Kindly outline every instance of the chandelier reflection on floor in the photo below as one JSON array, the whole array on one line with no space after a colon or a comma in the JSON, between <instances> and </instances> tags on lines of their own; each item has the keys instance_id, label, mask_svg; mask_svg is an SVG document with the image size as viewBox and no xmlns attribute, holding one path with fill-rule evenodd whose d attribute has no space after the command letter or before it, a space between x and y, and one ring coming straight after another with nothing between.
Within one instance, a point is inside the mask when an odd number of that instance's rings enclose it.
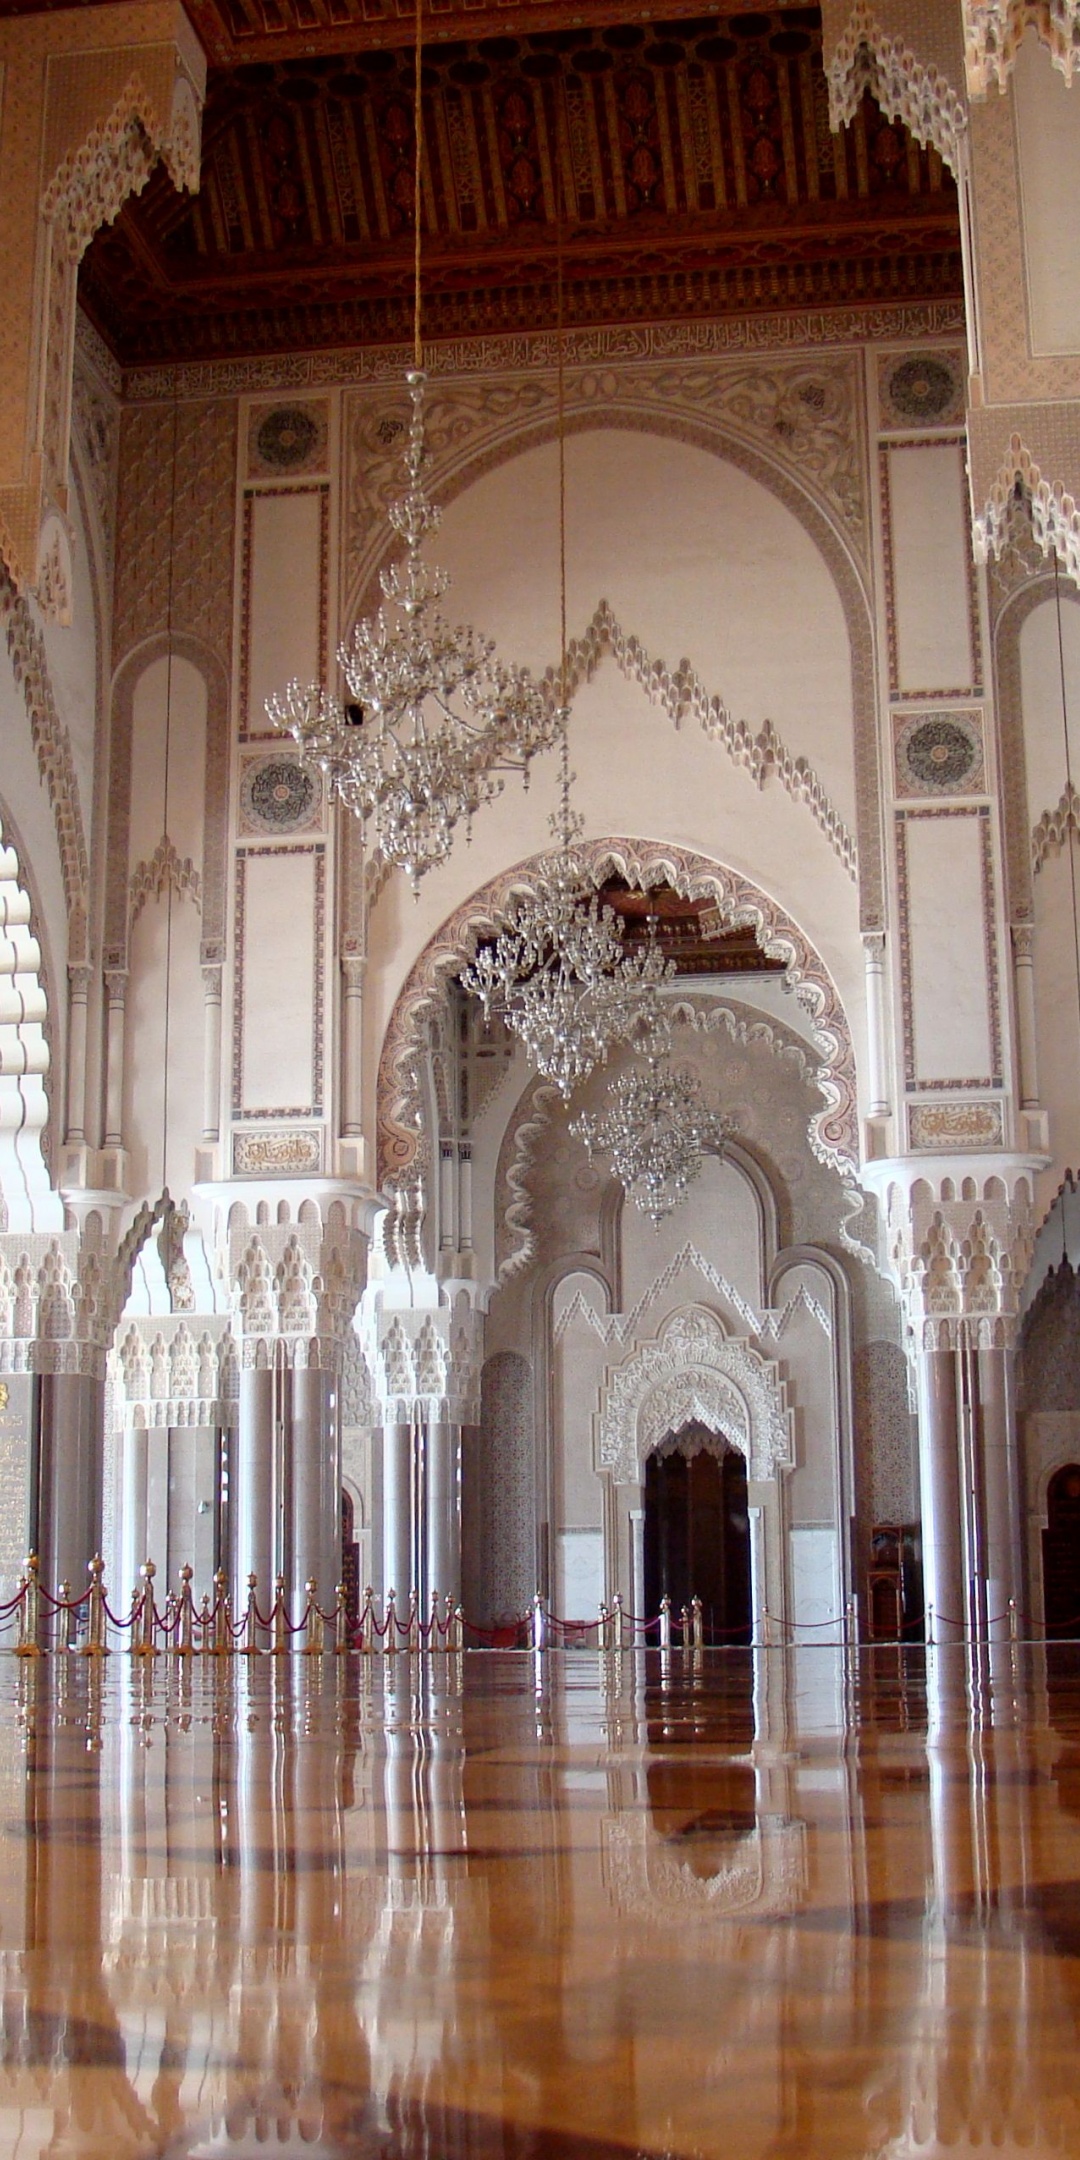
<instances>
[{"instance_id":1,"label":"chandelier reflection on floor","mask_svg":"<svg viewBox=\"0 0 1080 2160\"><path fill-rule=\"evenodd\" d=\"M677 1206L700 1173L705 1153L719 1154L732 1121L704 1104L699 1079L688 1069L673 1066L660 1028L655 1028L638 1061L609 1084L606 1107L600 1114L584 1113L570 1123L570 1132L585 1143L591 1156L607 1157L619 1182L635 1204L656 1226Z\"/></svg>"},{"instance_id":2,"label":"chandelier reflection on floor","mask_svg":"<svg viewBox=\"0 0 1080 2160\"><path fill-rule=\"evenodd\" d=\"M452 627L439 615L436 604L450 583L448 574L423 560L422 544L437 528L441 514L425 491L424 401L426 386L421 335L422 109L422 0L417 0L414 72L414 365L406 377L413 410L405 455L406 491L389 507L389 522L406 549L402 560L379 574L385 603L374 617L356 623L337 655L350 695L346 704L318 683L289 682L283 693L268 697L266 710L274 727L292 736L305 763L316 767L386 860L409 873L415 893L421 877L449 855L455 829L502 790L501 772L517 769L527 781L531 759L555 743L561 717L549 693L524 670L501 664L492 645L467 626Z\"/></svg>"}]
</instances>

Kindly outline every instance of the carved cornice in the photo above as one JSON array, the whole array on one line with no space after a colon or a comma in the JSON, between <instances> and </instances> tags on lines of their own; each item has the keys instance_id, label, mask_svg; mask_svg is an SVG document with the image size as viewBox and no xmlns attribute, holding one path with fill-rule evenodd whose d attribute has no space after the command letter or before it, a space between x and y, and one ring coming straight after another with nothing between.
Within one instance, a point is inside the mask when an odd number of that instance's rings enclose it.
<instances>
[{"instance_id":1,"label":"carved cornice","mask_svg":"<svg viewBox=\"0 0 1080 2160\"><path fill-rule=\"evenodd\" d=\"M1047 47L1054 65L1069 84L1080 67L1080 0L963 0L965 62L969 95L980 98L993 88L1005 89L1025 33L1031 26Z\"/></svg>"},{"instance_id":2,"label":"carved cornice","mask_svg":"<svg viewBox=\"0 0 1080 2160\"><path fill-rule=\"evenodd\" d=\"M25 702L39 774L52 805L69 927L68 957L76 961L86 956L88 861L82 813L70 740L57 707L49 675L44 639L35 624L27 601L17 592L8 571L0 563L0 617L15 676Z\"/></svg>"},{"instance_id":3,"label":"carved cornice","mask_svg":"<svg viewBox=\"0 0 1080 2160\"><path fill-rule=\"evenodd\" d=\"M890 118L901 120L919 142L933 147L958 178L963 164L963 140L967 129L962 40L948 8L942 8L933 20L917 0L843 0L823 0L824 60L829 92L830 123L836 131L852 119L867 91Z\"/></svg>"}]
</instances>

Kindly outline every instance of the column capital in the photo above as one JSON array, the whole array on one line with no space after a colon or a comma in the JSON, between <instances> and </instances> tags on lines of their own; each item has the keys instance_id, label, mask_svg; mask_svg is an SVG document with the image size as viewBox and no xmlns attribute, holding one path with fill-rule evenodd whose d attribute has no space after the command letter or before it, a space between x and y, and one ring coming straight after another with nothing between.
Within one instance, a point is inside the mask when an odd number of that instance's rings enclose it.
<instances>
[{"instance_id":1,"label":"column capital","mask_svg":"<svg viewBox=\"0 0 1080 2160\"><path fill-rule=\"evenodd\" d=\"M974 1154L897 1158L865 1165L863 1181L876 1192L883 1213L886 1265L900 1293L912 1347L927 1349L950 1348L966 1340L989 1348L1009 1341L1016 1327L1019 1297L1030 1265L1036 1231L1035 1179L1046 1163L1041 1155Z\"/></svg>"}]
</instances>

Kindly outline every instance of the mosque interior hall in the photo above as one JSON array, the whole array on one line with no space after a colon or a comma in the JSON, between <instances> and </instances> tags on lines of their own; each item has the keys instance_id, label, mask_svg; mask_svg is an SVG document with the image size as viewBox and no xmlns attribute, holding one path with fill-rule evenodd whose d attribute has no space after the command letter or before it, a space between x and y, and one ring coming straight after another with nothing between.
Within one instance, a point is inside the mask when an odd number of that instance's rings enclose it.
<instances>
[{"instance_id":1,"label":"mosque interior hall","mask_svg":"<svg viewBox=\"0 0 1080 2160\"><path fill-rule=\"evenodd\" d=\"M607 0L0 0L0 2160L886 2160L1080 2150L1080 895L1080 0L727 0L696 16Z\"/></svg>"}]
</instances>

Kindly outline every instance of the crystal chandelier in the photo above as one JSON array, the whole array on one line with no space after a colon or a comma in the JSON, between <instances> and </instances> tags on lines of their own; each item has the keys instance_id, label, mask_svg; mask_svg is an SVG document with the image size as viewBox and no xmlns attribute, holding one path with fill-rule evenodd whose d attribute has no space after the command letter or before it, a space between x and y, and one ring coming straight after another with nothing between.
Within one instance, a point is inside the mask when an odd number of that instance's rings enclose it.
<instances>
[{"instance_id":1,"label":"crystal chandelier","mask_svg":"<svg viewBox=\"0 0 1080 2160\"><path fill-rule=\"evenodd\" d=\"M420 268L422 129L421 68L421 0L417 0L415 65L414 280L414 365L406 377L413 409L404 459L406 488L388 510L389 522L404 546L403 558L379 575L385 603L374 617L356 623L336 654L350 694L345 704L319 684L292 682L265 703L270 723L296 741L304 762L317 768L386 859L408 872L415 892L424 873L448 857L455 827L464 822L467 834L475 811L502 791L502 771L519 770L527 783L531 759L556 741L561 716L547 690L523 670L500 663L493 646L468 626L450 626L436 610L450 577L423 559L422 544L438 527L441 513L425 492L424 399L427 379L422 365Z\"/></svg>"},{"instance_id":2,"label":"crystal chandelier","mask_svg":"<svg viewBox=\"0 0 1080 2160\"><path fill-rule=\"evenodd\" d=\"M606 1059L613 1043L634 1037L659 986L675 973L674 963L664 959L653 937L640 953L625 948L616 913L593 893L585 894L586 874L574 844L582 836L582 821L571 813L565 722L562 731L562 806L550 821L560 849L544 867L535 891L514 904L494 940L481 946L459 977L465 990L479 998L487 1018L494 1006L521 1041L534 1067L568 1100L577 1084Z\"/></svg>"},{"instance_id":3,"label":"crystal chandelier","mask_svg":"<svg viewBox=\"0 0 1080 2160\"><path fill-rule=\"evenodd\" d=\"M599 1114L585 1113L570 1123L570 1132L585 1143L591 1156L607 1156L623 1189L656 1226L678 1205L701 1170L704 1153L720 1153L731 1120L705 1106L697 1077L689 1069L674 1067L657 1039L642 1058L610 1084L606 1108Z\"/></svg>"}]
</instances>

